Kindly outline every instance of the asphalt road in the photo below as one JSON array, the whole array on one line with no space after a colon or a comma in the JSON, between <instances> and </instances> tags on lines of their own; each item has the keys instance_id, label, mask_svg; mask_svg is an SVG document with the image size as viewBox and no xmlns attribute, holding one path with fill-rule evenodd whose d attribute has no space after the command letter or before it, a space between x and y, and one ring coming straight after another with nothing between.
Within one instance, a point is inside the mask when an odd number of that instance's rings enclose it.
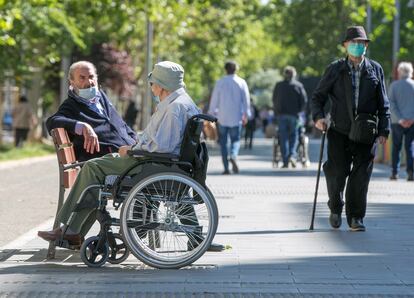
<instances>
[{"instance_id":1,"label":"asphalt road","mask_svg":"<svg viewBox=\"0 0 414 298\"><path fill-rule=\"evenodd\" d=\"M58 167L55 155L51 156L21 161L0 163L0 216L2 224L0 226L0 247L15 239L19 236L48 219L53 217L56 211L58 192Z\"/></svg>"}]
</instances>

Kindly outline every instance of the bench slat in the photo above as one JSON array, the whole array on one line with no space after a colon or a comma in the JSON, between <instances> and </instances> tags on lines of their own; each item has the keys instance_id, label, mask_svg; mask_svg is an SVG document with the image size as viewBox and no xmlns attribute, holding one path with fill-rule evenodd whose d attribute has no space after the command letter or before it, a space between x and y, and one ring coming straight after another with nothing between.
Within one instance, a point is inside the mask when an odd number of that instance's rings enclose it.
<instances>
[{"instance_id":1,"label":"bench slat","mask_svg":"<svg viewBox=\"0 0 414 298\"><path fill-rule=\"evenodd\" d=\"M60 146L70 144L71 142L65 129L63 128L56 128L51 131L51 134L56 145Z\"/></svg>"},{"instance_id":2,"label":"bench slat","mask_svg":"<svg viewBox=\"0 0 414 298\"><path fill-rule=\"evenodd\" d=\"M71 169L64 171L63 176L63 184L65 188L71 188L75 181L77 176L78 170L79 169L73 168L75 169Z\"/></svg>"},{"instance_id":3,"label":"bench slat","mask_svg":"<svg viewBox=\"0 0 414 298\"><path fill-rule=\"evenodd\" d=\"M58 162L63 165L68 164L70 164L76 162L76 159L73 147L71 144L70 146L66 147L59 148L57 152Z\"/></svg>"}]
</instances>

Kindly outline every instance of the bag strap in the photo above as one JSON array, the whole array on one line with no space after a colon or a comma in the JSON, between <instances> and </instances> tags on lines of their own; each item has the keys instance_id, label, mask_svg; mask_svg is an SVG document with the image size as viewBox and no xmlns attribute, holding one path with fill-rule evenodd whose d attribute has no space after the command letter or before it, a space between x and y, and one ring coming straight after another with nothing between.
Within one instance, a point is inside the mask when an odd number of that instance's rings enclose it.
<instances>
[{"instance_id":1,"label":"bag strap","mask_svg":"<svg viewBox=\"0 0 414 298\"><path fill-rule=\"evenodd\" d=\"M352 81L351 83L349 75L345 72L343 75L343 79L345 91L346 101L348 113L352 123L353 121L354 123L354 118L355 116L353 111L352 102L352 95L349 88L348 89L349 83L352 87Z\"/></svg>"}]
</instances>

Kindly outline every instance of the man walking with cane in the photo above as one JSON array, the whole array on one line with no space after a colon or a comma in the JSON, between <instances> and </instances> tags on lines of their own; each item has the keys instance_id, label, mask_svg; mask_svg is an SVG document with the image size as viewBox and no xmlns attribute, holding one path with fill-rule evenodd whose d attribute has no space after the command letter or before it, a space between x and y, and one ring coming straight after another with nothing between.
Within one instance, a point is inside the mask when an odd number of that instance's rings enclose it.
<instances>
[{"instance_id":1,"label":"man walking with cane","mask_svg":"<svg viewBox=\"0 0 414 298\"><path fill-rule=\"evenodd\" d=\"M339 228L342 222L341 215L344 203L344 197L343 193L345 188L346 214L347 222L352 231L365 231L364 219L366 210L368 186L373 168L373 163L377 143L384 144L388 138L390 122L389 102L386 94L382 67L376 62L364 56L370 40L367 38L364 28L360 26L352 26L347 29L345 37L342 43L347 52L347 57L335 61L328 66L312 97L312 112L316 127L323 131L327 129L327 160L323 166L326 179L329 198L328 205L331 211L329 219L330 225L334 228ZM331 113L331 124L328 129L323 107L329 98L332 104Z\"/></svg>"}]
</instances>

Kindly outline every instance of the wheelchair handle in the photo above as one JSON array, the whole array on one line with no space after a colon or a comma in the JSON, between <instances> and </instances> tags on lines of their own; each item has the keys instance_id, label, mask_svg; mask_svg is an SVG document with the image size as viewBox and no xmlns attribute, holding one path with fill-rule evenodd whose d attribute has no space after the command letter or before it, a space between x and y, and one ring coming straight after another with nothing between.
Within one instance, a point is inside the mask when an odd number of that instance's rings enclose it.
<instances>
[{"instance_id":1,"label":"wheelchair handle","mask_svg":"<svg viewBox=\"0 0 414 298\"><path fill-rule=\"evenodd\" d=\"M205 114L198 114L193 116L189 119L191 120L194 119L201 119L211 122L217 122L217 118L213 116Z\"/></svg>"}]
</instances>

